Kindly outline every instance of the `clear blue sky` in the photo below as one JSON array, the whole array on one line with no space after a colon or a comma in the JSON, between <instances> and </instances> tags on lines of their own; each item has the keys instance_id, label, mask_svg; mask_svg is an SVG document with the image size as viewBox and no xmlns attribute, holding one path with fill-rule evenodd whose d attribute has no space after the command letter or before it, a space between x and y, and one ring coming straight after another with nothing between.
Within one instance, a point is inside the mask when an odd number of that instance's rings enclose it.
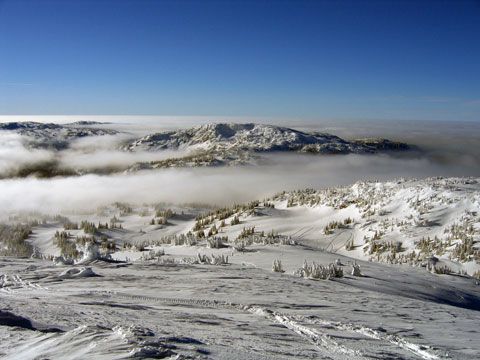
<instances>
[{"instance_id":1,"label":"clear blue sky","mask_svg":"<svg viewBox=\"0 0 480 360\"><path fill-rule=\"evenodd\" d=\"M480 120L480 1L260 1L216 1L68 0L54 1L0 0L0 114L122 114L268 116L311 118Z\"/></svg>"}]
</instances>

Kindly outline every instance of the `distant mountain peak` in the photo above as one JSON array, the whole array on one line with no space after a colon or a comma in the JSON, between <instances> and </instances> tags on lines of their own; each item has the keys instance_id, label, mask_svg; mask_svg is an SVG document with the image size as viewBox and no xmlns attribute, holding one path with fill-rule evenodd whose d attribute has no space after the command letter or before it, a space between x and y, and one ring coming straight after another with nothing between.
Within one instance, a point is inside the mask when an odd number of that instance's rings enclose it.
<instances>
[{"instance_id":1,"label":"distant mountain peak","mask_svg":"<svg viewBox=\"0 0 480 360\"><path fill-rule=\"evenodd\" d=\"M71 124L42 123L38 122L7 122L5 123L0 123L0 131L12 131L26 137L29 147L44 148L63 149L69 146L70 141L80 138L90 136L97 136L118 134L116 130L79 126Z\"/></svg>"},{"instance_id":2,"label":"distant mountain peak","mask_svg":"<svg viewBox=\"0 0 480 360\"><path fill-rule=\"evenodd\" d=\"M341 153L373 153L378 151L399 150L406 150L410 147L406 144L383 139L373 139L348 141L332 134L315 132L306 132L286 127L264 124L246 123L242 124L236 123L210 123L189 128L162 132L151 134L136 140L127 145L126 149L132 151L142 150L153 151L168 149L189 149L215 151L249 151L258 152L281 151L293 151L330 154Z\"/></svg>"}]
</instances>

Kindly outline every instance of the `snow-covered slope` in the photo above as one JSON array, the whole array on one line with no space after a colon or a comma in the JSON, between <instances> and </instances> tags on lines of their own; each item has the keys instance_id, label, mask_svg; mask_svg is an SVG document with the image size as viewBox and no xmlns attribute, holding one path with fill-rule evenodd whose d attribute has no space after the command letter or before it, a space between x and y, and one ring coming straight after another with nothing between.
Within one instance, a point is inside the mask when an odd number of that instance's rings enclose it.
<instances>
[{"instance_id":1,"label":"snow-covered slope","mask_svg":"<svg viewBox=\"0 0 480 360\"><path fill-rule=\"evenodd\" d=\"M30 213L11 217L12 224L0 226L0 251L15 250L24 258L4 257L0 258L0 337L0 357L7 359L63 358L68 359L183 358L248 359L477 359L480 355L478 322L480 318L480 294L478 281L470 276L478 268L480 231L480 178L431 178L382 182L361 182L345 187L284 192L270 198L225 208L164 204L129 205L119 202L94 211L51 216ZM324 281L298 272L313 262L335 268L339 275ZM272 273L272 265L281 262L280 271Z\"/></svg>"},{"instance_id":2,"label":"snow-covered slope","mask_svg":"<svg viewBox=\"0 0 480 360\"><path fill-rule=\"evenodd\" d=\"M100 230L98 236L104 235L118 246L130 245L143 247L170 244L205 244L206 239L221 237L227 246L241 248L257 244L279 244L299 243L320 250L347 256L355 259L426 267L431 271L480 276L480 178L431 178L419 180L402 180L387 182L359 182L351 186L325 189L284 192L270 198L232 207L194 210L190 207L178 206L174 212L179 215L167 219L151 208L145 208L139 211L143 216L134 215L122 216L115 207L105 216L94 215L70 218L76 222L86 221L105 224L115 217L122 219L123 231ZM56 230L63 231L63 224L37 226L29 241L44 255L57 255L53 234ZM80 230L68 230L72 236L86 235Z\"/></svg>"},{"instance_id":3,"label":"snow-covered slope","mask_svg":"<svg viewBox=\"0 0 480 360\"><path fill-rule=\"evenodd\" d=\"M269 199L208 214L199 220L193 230L209 233L214 226L231 239L238 239L241 228L256 228L251 237L258 237L261 232L275 232L291 236L297 241L331 252L343 254L353 258L391 263L428 266L430 270L472 274L480 270L480 178L431 178L419 180L401 180L389 182L359 182L351 186L331 188L322 190L306 190L281 193ZM221 222L228 224L236 217L240 220L241 227L222 226Z\"/></svg>"},{"instance_id":4,"label":"snow-covered slope","mask_svg":"<svg viewBox=\"0 0 480 360\"><path fill-rule=\"evenodd\" d=\"M437 265L438 271L442 259L446 270L457 272L462 270L472 274L480 268L480 179L445 178L433 178L422 180L401 180L393 182L361 182L349 187L329 189L320 191L301 191L282 194L274 198L279 207L285 206L294 209L332 209L335 216L328 219L321 231L331 242L329 250L346 254L353 257L393 263L419 264L427 260L435 262L440 261ZM336 241L339 237L345 240Z\"/></svg>"},{"instance_id":5,"label":"snow-covered slope","mask_svg":"<svg viewBox=\"0 0 480 360\"><path fill-rule=\"evenodd\" d=\"M125 147L130 151L143 150L149 150L154 151L164 149L199 149L211 151L254 151L258 152L269 151L297 151L319 153L371 153L381 150L408 150L408 145L381 139L360 140L356 141L347 141L333 135L324 133L308 133L284 127L269 125L249 123L245 124L225 123L213 123L190 128L158 133L146 136L133 142Z\"/></svg>"}]
</instances>

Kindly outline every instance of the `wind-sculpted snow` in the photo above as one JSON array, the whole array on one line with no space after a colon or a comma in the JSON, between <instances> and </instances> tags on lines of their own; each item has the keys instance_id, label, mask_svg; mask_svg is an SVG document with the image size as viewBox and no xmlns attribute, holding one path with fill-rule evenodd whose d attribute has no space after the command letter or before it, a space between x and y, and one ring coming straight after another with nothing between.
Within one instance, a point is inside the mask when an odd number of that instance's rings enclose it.
<instances>
[{"instance_id":1,"label":"wind-sculpted snow","mask_svg":"<svg viewBox=\"0 0 480 360\"><path fill-rule=\"evenodd\" d=\"M99 277L58 277L59 267L45 260L3 259L1 271L9 277L18 272L39 287L16 287L15 292L0 292L0 307L9 309L0 328L0 334L5 341L0 342L0 353L4 359L66 358L71 359L180 358L250 359L309 359L313 358L350 359L398 358L403 359L469 359L477 357L480 352L477 342L469 340L478 336L478 311L434 302L417 296L433 274L413 270L407 278L398 269L365 262L363 268L367 275L361 279L346 274L342 280L313 281L296 277L290 273L278 274L264 268L264 264L283 253L283 257L298 262L303 257L315 256L310 249L269 248L258 248L258 256L236 253L229 266L214 267L198 264L170 264L139 262L116 264L100 263L92 264L92 269ZM453 285L472 295L478 290L468 279L438 278L435 286L441 291ZM404 295L384 293L386 283L375 280L384 276L386 270L391 282L402 282ZM378 284L373 291L358 287L357 281ZM317 261L332 261L333 255L318 254ZM256 263L258 268L244 265L247 259ZM43 327L34 324L52 324Z\"/></svg>"}]
</instances>

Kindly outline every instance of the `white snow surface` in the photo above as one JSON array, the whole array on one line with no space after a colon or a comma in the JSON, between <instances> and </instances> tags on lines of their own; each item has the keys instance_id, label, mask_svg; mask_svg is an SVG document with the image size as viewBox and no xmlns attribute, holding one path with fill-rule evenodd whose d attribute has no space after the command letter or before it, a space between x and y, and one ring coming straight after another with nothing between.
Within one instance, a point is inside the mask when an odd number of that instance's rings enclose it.
<instances>
[{"instance_id":1,"label":"white snow surface","mask_svg":"<svg viewBox=\"0 0 480 360\"><path fill-rule=\"evenodd\" d=\"M218 359L470 359L480 358L480 289L478 280L470 276L480 268L475 253L478 248L480 225L480 178L433 178L420 180L402 180L386 182L359 182L352 186L282 193L236 209L225 219L226 226L220 227L220 219L212 219L204 228L205 232L216 226L224 244L223 248L212 248L205 239L196 239L196 245L175 245L173 239L192 231L200 214L214 210L195 205L161 205L175 212L164 224L150 222L159 218L152 203L127 209L124 204L101 208L96 213L64 214L73 222L107 223L114 216L122 228L98 229L97 238L103 236L117 245L110 258L100 255L95 247L83 247L83 257L68 265L56 264L49 257L61 255L54 241L54 232L64 230L59 221L51 220L36 226L27 241L37 248L39 259L0 258L0 357L7 359L125 359L129 358ZM327 265L333 262L344 270L344 277L318 281L302 278L294 274L305 262ZM241 249L236 238L252 226L258 242ZM439 274L427 271L426 264L432 255L437 258L437 263L451 268L452 274ZM228 264L214 265L197 262L198 255L228 257ZM270 243L260 234L272 231L285 243ZM459 257L456 247L470 239L473 245ZM370 253L371 243L388 244L387 250ZM427 238L431 253L421 253L418 242ZM280 260L285 273L272 273L273 260ZM415 250L421 258L417 261L402 259ZM70 230L71 238L88 235L82 230ZM361 276L351 275L354 263L361 267ZM335 221L337 225L326 235L325 227ZM241 223L229 225L236 215Z\"/></svg>"}]
</instances>

